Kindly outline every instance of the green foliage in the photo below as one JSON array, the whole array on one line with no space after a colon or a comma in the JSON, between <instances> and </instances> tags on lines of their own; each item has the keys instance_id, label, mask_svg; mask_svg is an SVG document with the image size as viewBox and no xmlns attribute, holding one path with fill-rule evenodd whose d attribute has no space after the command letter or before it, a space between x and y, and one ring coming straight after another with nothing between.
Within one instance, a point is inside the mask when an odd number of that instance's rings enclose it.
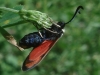
<instances>
[{"instance_id":1,"label":"green foliage","mask_svg":"<svg viewBox=\"0 0 100 75\"><path fill-rule=\"evenodd\" d=\"M50 28L50 27L52 24L48 15L44 13L34 10L25 10L23 9L19 11L20 16L27 21L28 21L34 24L35 25L36 23L39 28L38 24L39 25L42 27L49 28Z\"/></svg>"},{"instance_id":2,"label":"green foliage","mask_svg":"<svg viewBox=\"0 0 100 75\"><path fill-rule=\"evenodd\" d=\"M80 12L82 13L77 15L74 20L65 27L65 32L63 36L56 44L52 49L48 55L46 57L38 66L31 70L26 72L22 72L20 68L20 67L26 56L27 56L31 49L27 49L27 50L22 52L20 51L12 45L9 44L1 35L0 40L0 75L100 75L100 24L99 26L100 19L100 15L99 11L100 5L100 1L98 0L91 1L83 0L76 1L74 0L71 1L67 0L22 0L24 1L18 0L1 0L0 3L0 7L2 6L6 7L11 8L21 5L23 5L23 6L25 9L36 10L43 12L49 15L53 20L58 21L63 21L67 22L72 16L76 8L80 5L84 6L84 10ZM24 35L29 33L31 32L35 32L35 29L33 25L29 23L25 23L23 22L19 25L18 25L11 27L5 29L14 36L17 40L21 39ZM5 15L1 16L3 12L2 13L0 9L0 26L11 25L9 24L18 23L23 20L19 18L17 14L12 13L8 16ZM10 12L6 12L6 14L8 13Z\"/></svg>"}]
</instances>

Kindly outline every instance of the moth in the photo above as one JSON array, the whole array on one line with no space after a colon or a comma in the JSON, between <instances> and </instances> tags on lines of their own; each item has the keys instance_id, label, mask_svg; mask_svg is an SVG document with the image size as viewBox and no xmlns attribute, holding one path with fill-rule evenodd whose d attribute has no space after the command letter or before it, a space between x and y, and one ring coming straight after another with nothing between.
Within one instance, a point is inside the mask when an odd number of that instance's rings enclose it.
<instances>
[{"instance_id":1,"label":"moth","mask_svg":"<svg viewBox=\"0 0 100 75\"><path fill-rule=\"evenodd\" d=\"M30 33L24 36L19 42L19 46L25 49L32 47L34 48L32 50L26 58L22 66L22 70L25 71L29 70L35 67L36 65L37 67L37 64L41 61L43 61L41 60L45 57L52 47L58 40L63 34L63 30L65 26L66 25L70 22L71 22L78 12L80 13L80 12L79 10L84 8L82 6L78 6L72 18L68 22L64 23L65 22L60 22L52 24L51 28L46 29L42 28L40 31L41 35L40 36L39 32L36 32ZM42 38L41 36L42 34Z\"/></svg>"}]
</instances>

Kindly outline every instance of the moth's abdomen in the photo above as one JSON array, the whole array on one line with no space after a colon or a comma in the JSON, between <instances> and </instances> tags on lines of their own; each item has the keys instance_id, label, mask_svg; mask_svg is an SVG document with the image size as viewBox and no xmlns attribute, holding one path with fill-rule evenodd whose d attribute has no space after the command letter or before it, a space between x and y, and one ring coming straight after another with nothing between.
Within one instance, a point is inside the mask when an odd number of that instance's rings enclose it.
<instances>
[{"instance_id":1,"label":"moth's abdomen","mask_svg":"<svg viewBox=\"0 0 100 75\"><path fill-rule=\"evenodd\" d=\"M59 33L53 33L49 31L47 31L43 29L42 29L41 33L42 37L40 36L39 32L36 32L25 35L19 42L19 46L25 49L28 48L33 47L37 47L38 46L46 40L55 40L61 36L62 32L63 31L59 31ZM55 30L56 30L56 29L55 28ZM57 30L57 32L58 32L58 31Z\"/></svg>"},{"instance_id":2,"label":"moth's abdomen","mask_svg":"<svg viewBox=\"0 0 100 75\"><path fill-rule=\"evenodd\" d=\"M40 35L38 32L33 32L35 33L31 33L29 34L24 36L19 42L19 46L25 49L27 48L34 47L35 47L42 43L44 40Z\"/></svg>"}]
</instances>

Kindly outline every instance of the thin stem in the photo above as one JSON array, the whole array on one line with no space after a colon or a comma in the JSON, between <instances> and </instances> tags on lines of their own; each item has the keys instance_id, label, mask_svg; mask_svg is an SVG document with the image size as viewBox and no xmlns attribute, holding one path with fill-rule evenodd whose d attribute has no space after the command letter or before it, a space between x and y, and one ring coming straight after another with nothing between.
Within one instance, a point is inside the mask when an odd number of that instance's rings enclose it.
<instances>
[{"instance_id":1,"label":"thin stem","mask_svg":"<svg viewBox=\"0 0 100 75\"><path fill-rule=\"evenodd\" d=\"M9 8L4 7L0 7L0 10L10 11L16 13L20 12L18 11L20 10L17 10Z\"/></svg>"},{"instance_id":2,"label":"thin stem","mask_svg":"<svg viewBox=\"0 0 100 75\"><path fill-rule=\"evenodd\" d=\"M21 21L19 21L15 23L3 26L1 27L6 28L13 26L14 26L18 25L23 24L28 22L23 20Z\"/></svg>"}]
</instances>

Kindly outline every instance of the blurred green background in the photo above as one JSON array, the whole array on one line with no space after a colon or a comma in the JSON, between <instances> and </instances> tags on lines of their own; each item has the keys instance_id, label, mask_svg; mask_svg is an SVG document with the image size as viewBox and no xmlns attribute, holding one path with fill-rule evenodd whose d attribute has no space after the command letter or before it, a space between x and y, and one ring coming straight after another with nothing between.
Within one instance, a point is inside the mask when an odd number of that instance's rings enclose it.
<instances>
[{"instance_id":1,"label":"blurred green background","mask_svg":"<svg viewBox=\"0 0 100 75\"><path fill-rule=\"evenodd\" d=\"M9 8L13 8L20 5L23 5L23 8L28 9L37 10L48 14L53 20L58 21L62 21L66 22L71 18L74 13L74 12L79 5L82 5L84 8L85 9L81 11L81 14L78 14L72 22L68 24L65 28L65 32L63 36L56 44L45 58L38 66L31 70L26 72L24 72L21 70L21 66L24 60L31 50L32 49L28 49L22 52L20 51L15 47L10 44L4 39L2 35L0 35L0 75L100 75L100 23L99 25L100 19L100 0L56 0L0 0L0 6L9 7ZM33 25L27 24L21 24L23 25L13 26L15 27L6 28L17 40L21 39L25 34L36 31L36 30ZM12 18L10 22L13 22L17 20L19 20L15 18ZM3 23L1 21L0 25L6 24L7 22L7 21Z\"/></svg>"}]
</instances>

